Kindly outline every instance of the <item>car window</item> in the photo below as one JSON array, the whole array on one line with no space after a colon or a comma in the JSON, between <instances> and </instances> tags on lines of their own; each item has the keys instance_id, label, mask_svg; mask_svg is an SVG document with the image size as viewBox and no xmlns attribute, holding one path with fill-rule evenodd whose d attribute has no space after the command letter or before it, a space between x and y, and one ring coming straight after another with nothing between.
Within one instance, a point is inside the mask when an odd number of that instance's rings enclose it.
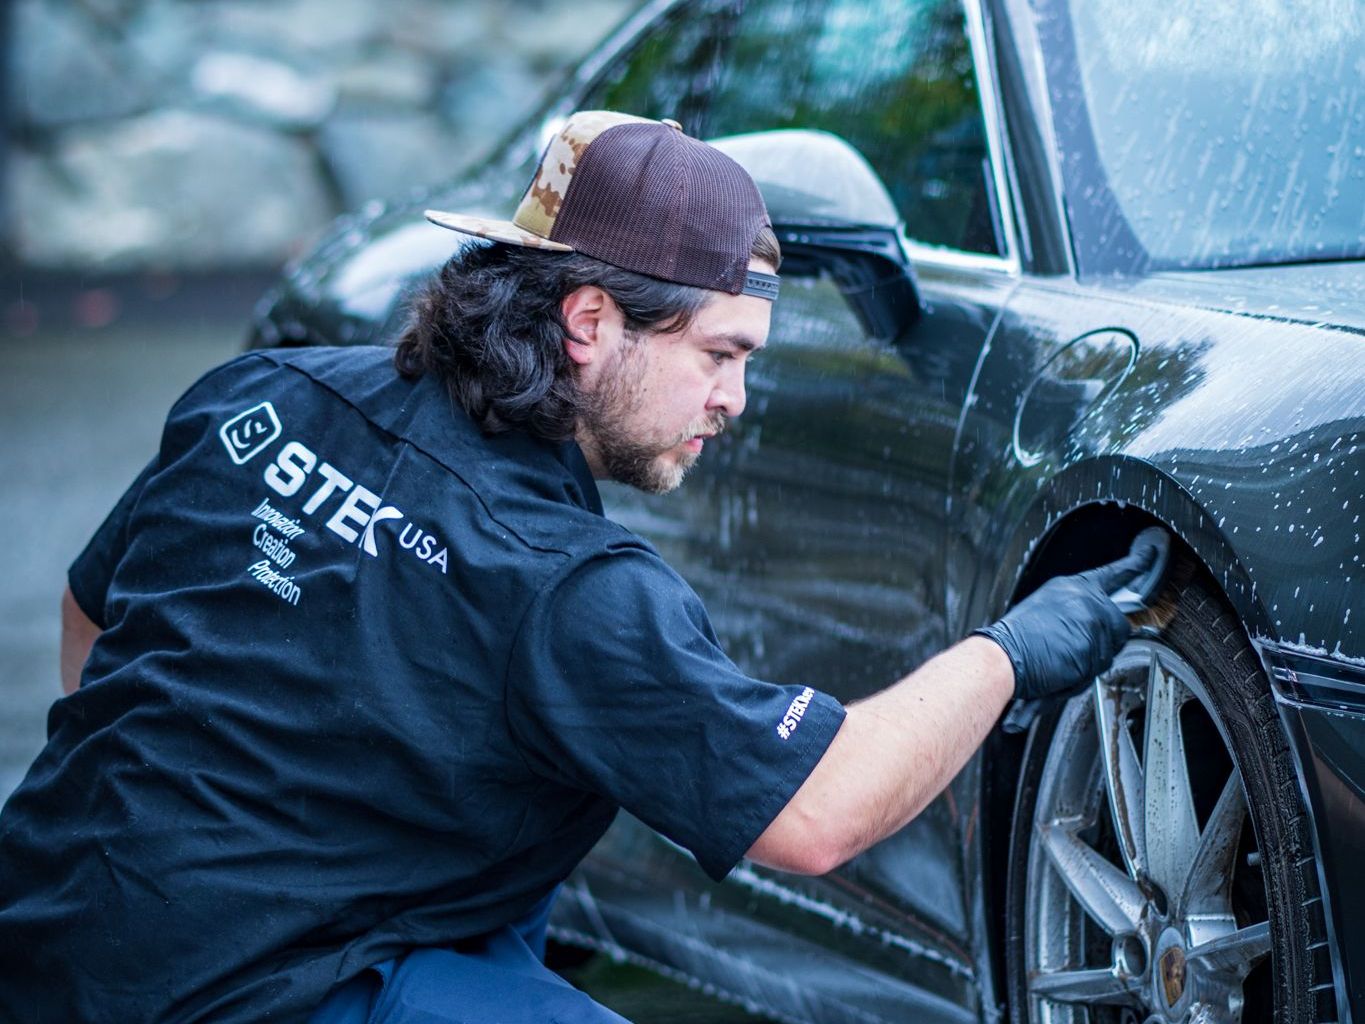
<instances>
[{"instance_id":1,"label":"car window","mask_svg":"<svg viewBox=\"0 0 1365 1024\"><path fill-rule=\"evenodd\" d=\"M837 133L862 153L887 186L912 238L925 243L980 253L1000 253L993 222L987 143L961 0L748 0L730 43L706 113L705 130L709 137L794 126Z\"/></svg>"},{"instance_id":2,"label":"car window","mask_svg":"<svg viewBox=\"0 0 1365 1024\"><path fill-rule=\"evenodd\" d=\"M729 35L742 5L742 0L702 0L673 7L603 72L578 104L580 109L609 109L657 119L672 118L683 124L690 133L696 134L711 89L719 74L722 42Z\"/></svg>"},{"instance_id":3,"label":"car window","mask_svg":"<svg viewBox=\"0 0 1365 1024\"><path fill-rule=\"evenodd\" d=\"M1365 249L1365 6L1336 0L1303 0L1294 4L1227 4L1217 0L1189 0L1178 18L1159 0L1041 0L1045 10L1040 22L1074 237L1082 270L1099 273L1361 258Z\"/></svg>"},{"instance_id":4,"label":"car window","mask_svg":"<svg viewBox=\"0 0 1365 1024\"><path fill-rule=\"evenodd\" d=\"M678 119L690 134L708 138L780 128L809 128L836 133L860 151L885 183L913 239L924 243L979 253L999 254L985 130L961 0L709 0L675 8L592 86L581 105Z\"/></svg>"}]
</instances>

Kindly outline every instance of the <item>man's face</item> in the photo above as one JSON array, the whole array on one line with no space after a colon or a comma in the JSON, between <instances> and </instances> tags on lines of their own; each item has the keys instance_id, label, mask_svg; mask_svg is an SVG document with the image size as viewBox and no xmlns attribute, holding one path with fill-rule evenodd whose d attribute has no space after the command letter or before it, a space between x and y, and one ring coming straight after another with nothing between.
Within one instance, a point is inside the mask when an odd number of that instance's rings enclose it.
<instances>
[{"instance_id":1,"label":"man's face","mask_svg":"<svg viewBox=\"0 0 1365 1024\"><path fill-rule=\"evenodd\" d=\"M716 293L682 333L629 334L623 327L598 331L596 340L600 350L591 366L581 367L579 380L583 395L577 439L597 477L617 480L653 494L674 490L702 452L706 440L723 431L728 420L741 414L745 404L745 369L750 356L764 346L769 331L772 303L758 297ZM750 268L772 273L767 265L756 262Z\"/></svg>"}]
</instances>

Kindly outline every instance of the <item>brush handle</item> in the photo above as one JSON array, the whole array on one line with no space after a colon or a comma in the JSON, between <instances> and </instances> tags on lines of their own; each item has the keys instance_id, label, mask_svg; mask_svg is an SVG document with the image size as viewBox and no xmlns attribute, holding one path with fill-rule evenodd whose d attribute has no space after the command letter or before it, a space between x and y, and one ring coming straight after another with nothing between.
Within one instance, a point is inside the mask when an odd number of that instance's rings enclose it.
<instances>
[{"instance_id":1,"label":"brush handle","mask_svg":"<svg viewBox=\"0 0 1365 1024\"><path fill-rule=\"evenodd\" d=\"M1170 535L1163 527L1153 526L1145 529L1136 536L1129 550L1129 557L1139 556L1148 548L1153 548L1155 552L1148 570L1108 595L1126 616L1146 611L1164 580L1170 554Z\"/></svg>"},{"instance_id":2,"label":"brush handle","mask_svg":"<svg viewBox=\"0 0 1365 1024\"><path fill-rule=\"evenodd\" d=\"M1001 730L1008 734L1026 733L1038 716L1043 704L1042 700L1032 700L1016 699L1011 704L1001 722Z\"/></svg>"}]
</instances>

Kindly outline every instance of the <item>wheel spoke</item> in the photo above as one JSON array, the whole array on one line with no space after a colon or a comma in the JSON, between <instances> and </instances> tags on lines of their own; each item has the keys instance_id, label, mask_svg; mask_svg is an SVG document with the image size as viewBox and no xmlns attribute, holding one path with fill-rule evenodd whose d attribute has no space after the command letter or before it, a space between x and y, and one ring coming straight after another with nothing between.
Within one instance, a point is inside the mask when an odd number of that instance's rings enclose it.
<instances>
[{"instance_id":1,"label":"wheel spoke","mask_svg":"<svg viewBox=\"0 0 1365 1024\"><path fill-rule=\"evenodd\" d=\"M1173 899L1181 890L1198 842L1198 834L1179 714L1184 687L1175 676L1164 669L1154 651L1151 662L1146 725L1144 771L1145 842L1149 876Z\"/></svg>"},{"instance_id":2,"label":"wheel spoke","mask_svg":"<svg viewBox=\"0 0 1365 1024\"><path fill-rule=\"evenodd\" d=\"M1034 996L1057 1002L1093 1005L1129 1005L1140 991L1141 979L1119 974L1112 968L1097 969L1062 970L1037 974L1029 980L1029 991Z\"/></svg>"},{"instance_id":3,"label":"wheel spoke","mask_svg":"<svg viewBox=\"0 0 1365 1024\"><path fill-rule=\"evenodd\" d=\"M1138 760L1131 734L1122 715L1122 689L1097 680L1094 690L1095 709L1107 795L1116 834L1124 861L1131 876L1136 879L1146 870L1143 770Z\"/></svg>"},{"instance_id":4,"label":"wheel spoke","mask_svg":"<svg viewBox=\"0 0 1365 1024\"><path fill-rule=\"evenodd\" d=\"M1089 915L1112 935L1136 930L1144 903L1143 895L1133 880L1061 825L1054 823L1039 826L1040 839L1049 856L1069 890Z\"/></svg>"},{"instance_id":5,"label":"wheel spoke","mask_svg":"<svg viewBox=\"0 0 1365 1024\"><path fill-rule=\"evenodd\" d=\"M1201 932L1211 932L1210 937L1225 933L1234 925L1229 894L1236 853L1247 808L1239 772L1234 768L1200 838L1178 905L1178 911L1191 926L1193 940L1197 945L1202 939Z\"/></svg>"},{"instance_id":6,"label":"wheel spoke","mask_svg":"<svg viewBox=\"0 0 1365 1024\"><path fill-rule=\"evenodd\" d=\"M1268 921L1236 931L1192 948L1188 952L1188 959L1199 962L1205 969L1214 972L1231 974L1239 980L1243 979L1257 963L1271 952L1271 941Z\"/></svg>"}]
</instances>

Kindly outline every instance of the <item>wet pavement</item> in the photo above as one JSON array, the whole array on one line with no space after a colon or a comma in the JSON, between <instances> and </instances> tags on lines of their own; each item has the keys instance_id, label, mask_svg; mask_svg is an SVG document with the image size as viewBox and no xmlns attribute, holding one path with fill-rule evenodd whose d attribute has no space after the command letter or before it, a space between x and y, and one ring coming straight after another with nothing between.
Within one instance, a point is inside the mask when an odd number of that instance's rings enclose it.
<instances>
[{"instance_id":1,"label":"wet pavement","mask_svg":"<svg viewBox=\"0 0 1365 1024\"><path fill-rule=\"evenodd\" d=\"M79 287L48 281L7 281L0 298L3 320L0 350L0 473L8 517L0 564L0 680L7 712L0 716L0 796L8 796L43 743L47 708L59 694L57 651L60 600L67 566L157 446L163 415L175 398L205 370L241 350L247 313L264 284L262 278L178 284L163 279Z\"/></svg>"},{"instance_id":2,"label":"wet pavement","mask_svg":"<svg viewBox=\"0 0 1365 1024\"><path fill-rule=\"evenodd\" d=\"M162 277L106 282L7 279L0 288L0 488L7 516L0 551L0 700L0 801L16 787L43 743L47 710L60 693L58 670L59 603L67 566L154 450L166 409L201 373L242 350L249 311L267 283L259 277L182 281ZM761 1019L635 967L615 965L598 957L563 972L575 983L632 1021L683 1024L762 1024Z\"/></svg>"}]
</instances>

